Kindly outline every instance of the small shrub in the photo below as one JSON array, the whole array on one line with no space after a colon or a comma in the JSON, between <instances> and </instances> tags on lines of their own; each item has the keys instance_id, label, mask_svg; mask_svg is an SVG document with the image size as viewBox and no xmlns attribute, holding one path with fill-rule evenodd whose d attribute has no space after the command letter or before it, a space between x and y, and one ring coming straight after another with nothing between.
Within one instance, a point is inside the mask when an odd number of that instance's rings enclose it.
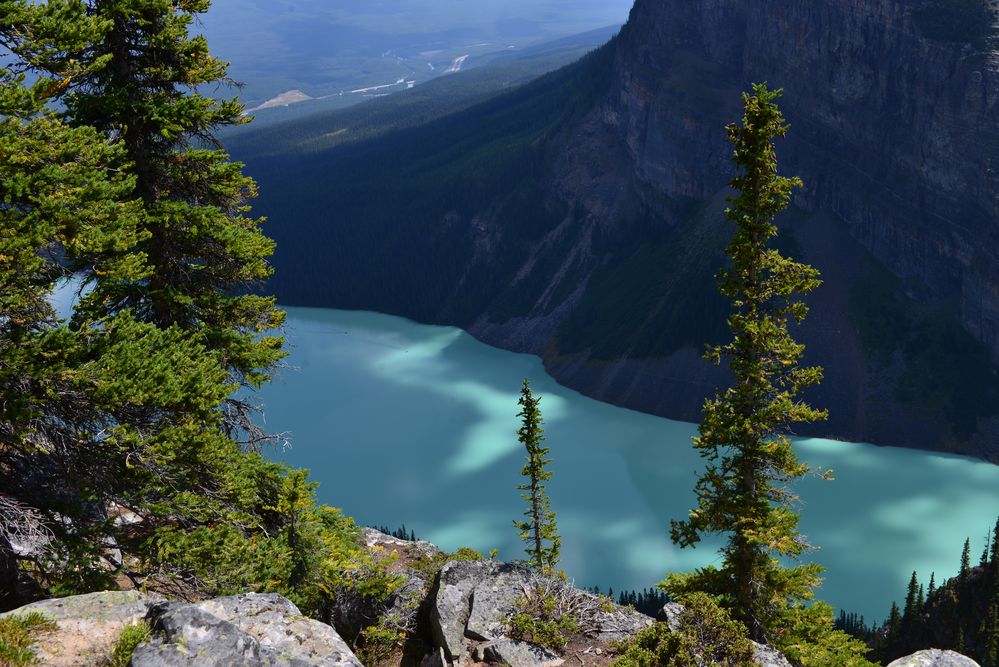
<instances>
[{"instance_id":1,"label":"small shrub","mask_svg":"<svg viewBox=\"0 0 999 667\"><path fill-rule=\"evenodd\" d=\"M37 658L31 648L40 634L55 630L55 624L36 611L21 615L16 615L0 619L0 664L11 667L20 667L38 663Z\"/></svg>"},{"instance_id":2,"label":"small shrub","mask_svg":"<svg viewBox=\"0 0 999 667\"><path fill-rule=\"evenodd\" d=\"M137 624L126 626L122 631L112 647L110 656L105 667L127 667L131 660L133 652L139 644L151 640L153 634L148 624L144 621Z\"/></svg>"},{"instance_id":3,"label":"small shrub","mask_svg":"<svg viewBox=\"0 0 999 667\"><path fill-rule=\"evenodd\" d=\"M430 586L449 558L449 554L441 552L437 553L432 556L420 555L418 559L411 565L412 569L419 573L421 578Z\"/></svg>"},{"instance_id":4,"label":"small shrub","mask_svg":"<svg viewBox=\"0 0 999 667\"><path fill-rule=\"evenodd\" d=\"M462 561L479 561L484 559L483 554L469 547L462 547L450 555L450 559Z\"/></svg>"},{"instance_id":5,"label":"small shrub","mask_svg":"<svg viewBox=\"0 0 999 667\"><path fill-rule=\"evenodd\" d=\"M566 583L564 576L548 576L536 575L525 595L517 599L515 612L508 621L511 638L532 642L554 651L562 652L572 635L577 634L592 626L598 616L613 610L613 603L609 598L578 590Z\"/></svg>"},{"instance_id":6,"label":"small shrub","mask_svg":"<svg viewBox=\"0 0 999 667\"><path fill-rule=\"evenodd\" d=\"M754 664L752 645L748 639L746 628L732 618L709 597L699 592L683 598L684 609L679 618L679 628L672 632L666 623L658 622L640 632L634 638L615 644L615 650L620 654L613 667L741 667Z\"/></svg>"},{"instance_id":7,"label":"small shrub","mask_svg":"<svg viewBox=\"0 0 999 667\"><path fill-rule=\"evenodd\" d=\"M789 610L788 626L793 630L775 644L791 662L802 667L876 667L876 663L869 661L865 656L871 651L866 644L842 631L834 629L833 608L825 602L817 602L806 607L797 607Z\"/></svg>"},{"instance_id":8,"label":"small shrub","mask_svg":"<svg viewBox=\"0 0 999 667\"><path fill-rule=\"evenodd\" d=\"M361 633L356 643L357 654L361 663L370 667L385 663L392 656L396 649L401 647L407 637L407 633L392 627L387 627L382 624L377 624L365 628Z\"/></svg>"},{"instance_id":9,"label":"small shrub","mask_svg":"<svg viewBox=\"0 0 999 667\"><path fill-rule=\"evenodd\" d=\"M511 637L533 643L544 647L548 649L561 652L565 647L572 635L578 633L580 629L578 624L573 618L563 615L554 615L548 618L536 616L534 612L519 612L510 619Z\"/></svg>"}]
</instances>

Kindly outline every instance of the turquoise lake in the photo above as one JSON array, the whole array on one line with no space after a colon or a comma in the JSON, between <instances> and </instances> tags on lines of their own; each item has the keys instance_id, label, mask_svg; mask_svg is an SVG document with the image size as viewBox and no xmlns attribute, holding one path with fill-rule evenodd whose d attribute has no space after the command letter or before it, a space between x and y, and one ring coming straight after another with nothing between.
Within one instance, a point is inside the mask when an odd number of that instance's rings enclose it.
<instances>
[{"instance_id":1,"label":"turquoise lake","mask_svg":"<svg viewBox=\"0 0 999 667\"><path fill-rule=\"evenodd\" d=\"M579 586L621 589L652 587L669 571L682 571L717 561L716 542L703 542L697 549L678 550L668 540L669 519L684 517L693 504L692 485L702 463L690 445L695 426L607 405L558 385L544 370L539 358L493 349L455 328L428 326L376 313L290 308L288 326L289 364L263 392L268 430L286 432L290 446L273 454L293 465L310 468L323 502L339 507L363 525L405 526L449 551L467 545L484 552L497 547L503 560L524 555L512 523L525 508L516 488L524 455L515 437L520 383L527 376L541 401L554 475L549 490L563 540L563 567ZM913 569L925 583L934 571L938 582L956 574L962 542L969 536L976 559L999 511L999 467L963 457L818 439L802 439L795 446L812 468L835 469L835 481L810 478L800 483L802 530L819 549L809 556L829 569L820 597L870 620L885 618L892 599L900 599Z\"/></svg>"}]
</instances>

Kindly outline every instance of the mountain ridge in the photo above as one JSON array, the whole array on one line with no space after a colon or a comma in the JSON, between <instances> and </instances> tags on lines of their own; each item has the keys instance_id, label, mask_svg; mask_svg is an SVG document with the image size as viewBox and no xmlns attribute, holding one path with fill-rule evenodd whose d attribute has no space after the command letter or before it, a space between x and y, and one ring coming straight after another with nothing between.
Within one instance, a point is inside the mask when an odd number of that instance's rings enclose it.
<instances>
[{"instance_id":1,"label":"mountain ridge","mask_svg":"<svg viewBox=\"0 0 999 667\"><path fill-rule=\"evenodd\" d=\"M267 196L260 208L273 219L295 223L268 229L278 242L276 292L284 303L386 311L427 322L456 324L495 346L541 355L556 380L604 401L674 418L697 420L704 399L726 376L699 358L701 344L723 341L725 311L713 293L727 231L721 214L732 174L723 126L739 117L740 92L756 79L786 88L783 107L793 129L778 147L782 173L801 175L806 184L780 225L791 254L820 267L826 282L810 301L814 312L799 331L810 361L826 367L826 380L808 398L831 411L830 422L802 433L962 453L997 460L999 386L993 361L999 344L992 330L999 318L999 264L992 255L999 211L991 193L999 154L999 80L994 55L925 36L923 10L915 2L826 0L803 7L785 0L768 0L748 7L734 1L638 0L620 37L576 64L455 115L359 145L322 151L296 162L289 156L247 161ZM323 187L321 203L303 204L308 191Z\"/></svg>"}]
</instances>

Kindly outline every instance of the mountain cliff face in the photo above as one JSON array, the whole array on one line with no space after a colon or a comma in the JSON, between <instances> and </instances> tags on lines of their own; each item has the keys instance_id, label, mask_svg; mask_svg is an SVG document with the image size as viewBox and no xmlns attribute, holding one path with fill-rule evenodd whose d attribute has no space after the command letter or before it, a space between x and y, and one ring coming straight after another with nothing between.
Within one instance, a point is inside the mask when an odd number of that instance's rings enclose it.
<instances>
[{"instance_id":1,"label":"mountain cliff face","mask_svg":"<svg viewBox=\"0 0 999 667\"><path fill-rule=\"evenodd\" d=\"M810 431L833 437L969 453L999 461L999 387L994 362L999 356L999 67L974 28L960 28L969 3L950 0L758 0L638 0L618 39L577 64L461 114L372 142L297 158L246 157L266 196L261 208L279 223L269 230L279 242L275 288L283 303L385 310L426 321L453 323L498 346L541 354L554 377L599 399L675 418L697 420L703 400L726 376L699 358L702 344L725 340L725 308L712 283L729 230L722 214L732 169L723 125L740 117L742 92L755 80L786 89L781 105L793 129L777 149L782 173L800 175L806 184L781 222L783 249L821 269L825 283L810 300L814 312L797 334L808 347L808 361L826 367L826 380L809 398L831 412L830 421ZM318 195L321 207L301 204Z\"/></svg>"}]
</instances>

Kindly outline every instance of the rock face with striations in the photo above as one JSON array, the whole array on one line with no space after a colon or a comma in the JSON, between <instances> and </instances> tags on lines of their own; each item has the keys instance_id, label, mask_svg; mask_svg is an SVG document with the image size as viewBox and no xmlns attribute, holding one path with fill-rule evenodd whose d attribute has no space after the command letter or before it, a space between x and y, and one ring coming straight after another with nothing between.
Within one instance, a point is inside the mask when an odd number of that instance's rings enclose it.
<instances>
[{"instance_id":1,"label":"rock face with striations","mask_svg":"<svg viewBox=\"0 0 999 667\"><path fill-rule=\"evenodd\" d=\"M578 301L551 339L532 342L559 379L609 401L676 417L698 419L705 389L725 378L705 367L694 352L702 343L719 340L721 318L678 337L682 319L657 315L675 308L704 323L704 310L717 307L710 298L693 302L684 293L712 287L711 272L720 264L717 223L732 165L723 126L741 116L740 92L755 80L786 89L780 104L793 129L778 148L781 171L802 176L806 187L794 199L800 213L784 217L795 255L821 268L825 284L808 299L814 310L798 334L808 347L808 360L826 367L824 383L811 394L815 403L830 408L830 421L813 432L849 439L956 450L994 458L995 411L984 402L962 411L960 394L971 375L947 378L948 369L934 365L927 348L937 343L956 365L999 359L999 101L997 58L974 52L970 46L929 40L916 16L916 0L823 0L805 3L782 0L638 0L617 44L609 90L567 138L551 177L555 195L584 209L575 244L610 236L629 248L622 254L589 245L595 267ZM602 316L630 319L624 345L602 353L600 342L571 334ZM644 304L615 305L602 295L636 275L649 274L637 283L651 293ZM477 324L486 339L516 338L515 328L481 319ZM659 266L642 258L642 243L663 248ZM935 404L920 411L918 398L905 394L908 381ZM949 387L933 389L915 376L927 372ZM978 391L995 396L996 384L983 374ZM645 231L624 223L644 219ZM616 264L618 269L599 270L600 262ZM668 260L685 266L671 273Z\"/></svg>"}]
</instances>

